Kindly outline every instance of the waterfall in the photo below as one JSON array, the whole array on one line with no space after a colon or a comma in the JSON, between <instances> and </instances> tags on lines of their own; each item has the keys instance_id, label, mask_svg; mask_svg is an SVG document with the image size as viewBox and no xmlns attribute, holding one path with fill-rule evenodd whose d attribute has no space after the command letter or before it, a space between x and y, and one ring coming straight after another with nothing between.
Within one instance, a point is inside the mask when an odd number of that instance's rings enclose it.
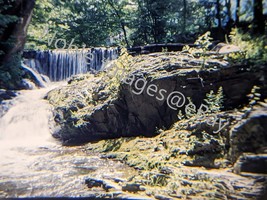
<instances>
[{"instance_id":1,"label":"waterfall","mask_svg":"<svg viewBox=\"0 0 267 200\"><path fill-rule=\"evenodd\" d=\"M23 55L25 64L36 71L49 77L53 81L59 81L67 79L73 75L86 73L92 70L98 71L103 69L106 62L116 59L118 56L118 48L90 48L92 49L62 50L58 50L36 51L24 51Z\"/></svg>"},{"instance_id":2,"label":"waterfall","mask_svg":"<svg viewBox=\"0 0 267 200\"><path fill-rule=\"evenodd\" d=\"M22 63L21 68L22 66L22 69L28 72L35 84L39 87L46 87L46 82L47 84L48 80L44 80L44 78L41 74L37 73L35 69L33 69Z\"/></svg>"}]
</instances>

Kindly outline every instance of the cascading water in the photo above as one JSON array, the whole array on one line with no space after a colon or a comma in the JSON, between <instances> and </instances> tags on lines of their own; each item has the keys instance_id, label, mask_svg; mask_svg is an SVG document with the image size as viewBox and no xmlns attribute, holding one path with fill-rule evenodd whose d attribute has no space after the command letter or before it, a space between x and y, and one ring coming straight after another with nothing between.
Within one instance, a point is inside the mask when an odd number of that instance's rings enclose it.
<instances>
[{"instance_id":1,"label":"cascading water","mask_svg":"<svg viewBox=\"0 0 267 200\"><path fill-rule=\"evenodd\" d=\"M73 147L63 147L52 138L51 133L52 109L48 102L44 100L45 95L51 90L59 85L66 84L65 81L48 83L44 80L46 75L53 81L63 80L73 75L85 73L93 69L98 71L104 67L103 59L109 61L117 58L118 53L117 49L110 49L98 48L96 49L90 49L91 57L84 55L90 50L70 51L34 51L24 53L26 65L22 64L22 69L26 71L41 89L27 90L21 91L19 96L12 100L12 107L0 119L0 199L4 198L25 197L95 197L99 195L106 195L106 192L101 189L97 190L88 188L85 183L87 177L108 181L118 179L127 179L136 172L120 163L109 160L103 159L98 155L86 150L87 146ZM118 183L114 182L114 194L118 194L130 196L121 190Z\"/></svg>"},{"instance_id":2,"label":"cascading water","mask_svg":"<svg viewBox=\"0 0 267 200\"><path fill-rule=\"evenodd\" d=\"M13 105L10 109L0 120L0 199L6 198L27 197L95 197L107 193L100 188L98 190L90 189L86 186L85 181L87 177L106 180L107 181L115 179L127 179L136 172L120 163L109 160L103 159L98 155L86 150L86 146L74 147L64 147L57 143L51 136L49 126L49 120L52 116L51 105L43 99L47 92L61 84L66 84L65 82L49 83L46 88L21 91L21 94L13 100ZM115 190L114 194L122 192L118 184L114 183Z\"/></svg>"},{"instance_id":3,"label":"cascading water","mask_svg":"<svg viewBox=\"0 0 267 200\"><path fill-rule=\"evenodd\" d=\"M118 56L118 48L94 48L90 49L70 50L37 51L24 51L23 57L25 58L24 63L28 66L36 71L49 77L53 81L59 81L64 80L74 75L79 74L83 74L89 72L90 70L94 70L98 71L104 68L105 63L112 60L116 59Z\"/></svg>"},{"instance_id":4,"label":"cascading water","mask_svg":"<svg viewBox=\"0 0 267 200\"><path fill-rule=\"evenodd\" d=\"M30 72L30 75L34 81L37 86L40 87L46 87L46 83L50 81L48 80L43 80L46 78L39 73L35 71L37 70L32 69L23 63L22 64L21 66L23 70L26 70L29 74Z\"/></svg>"}]
</instances>

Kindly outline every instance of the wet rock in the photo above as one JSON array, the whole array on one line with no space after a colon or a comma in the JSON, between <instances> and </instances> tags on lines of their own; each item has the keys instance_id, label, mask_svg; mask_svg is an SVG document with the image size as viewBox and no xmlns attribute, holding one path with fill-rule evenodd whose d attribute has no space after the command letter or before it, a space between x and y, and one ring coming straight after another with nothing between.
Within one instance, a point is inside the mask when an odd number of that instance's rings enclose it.
<instances>
[{"instance_id":1,"label":"wet rock","mask_svg":"<svg viewBox=\"0 0 267 200\"><path fill-rule=\"evenodd\" d=\"M19 94L17 92L9 90L0 89L0 102L2 102L4 100L9 100L17 96Z\"/></svg>"},{"instance_id":2,"label":"wet rock","mask_svg":"<svg viewBox=\"0 0 267 200\"><path fill-rule=\"evenodd\" d=\"M17 92L8 90L0 89L0 118L8 111L13 104L14 103L10 100L16 97L19 93Z\"/></svg>"},{"instance_id":3,"label":"wet rock","mask_svg":"<svg viewBox=\"0 0 267 200\"><path fill-rule=\"evenodd\" d=\"M36 85L30 80L26 79L22 79L21 83L21 87L27 90L32 90L36 88Z\"/></svg>"},{"instance_id":4,"label":"wet rock","mask_svg":"<svg viewBox=\"0 0 267 200\"><path fill-rule=\"evenodd\" d=\"M46 83L50 83L51 82L48 76L41 74L40 74L42 78L42 80Z\"/></svg>"},{"instance_id":5,"label":"wet rock","mask_svg":"<svg viewBox=\"0 0 267 200\"><path fill-rule=\"evenodd\" d=\"M119 196L123 193L121 192L114 192L112 193L106 193L94 194L94 197L91 199L120 199Z\"/></svg>"},{"instance_id":6,"label":"wet rock","mask_svg":"<svg viewBox=\"0 0 267 200\"><path fill-rule=\"evenodd\" d=\"M104 181L102 180L100 180L89 178L88 179L87 178L85 182L86 184L89 188L97 187L101 187L104 183Z\"/></svg>"},{"instance_id":7,"label":"wet rock","mask_svg":"<svg viewBox=\"0 0 267 200\"><path fill-rule=\"evenodd\" d=\"M182 195L179 195L174 192L175 193L171 193L168 195L176 199L182 199Z\"/></svg>"},{"instance_id":8,"label":"wet rock","mask_svg":"<svg viewBox=\"0 0 267 200\"><path fill-rule=\"evenodd\" d=\"M118 183L123 182L125 182L125 180L118 178L114 178L114 180L113 178L114 182Z\"/></svg>"},{"instance_id":9,"label":"wet rock","mask_svg":"<svg viewBox=\"0 0 267 200\"><path fill-rule=\"evenodd\" d=\"M23 74L23 77L25 77L25 79L22 79L20 88L21 87L23 89L31 89L32 86L34 88L35 86L43 88L44 87L46 87L46 83L43 78L38 72L33 69L29 67L24 64L21 65L21 66Z\"/></svg>"},{"instance_id":10,"label":"wet rock","mask_svg":"<svg viewBox=\"0 0 267 200\"><path fill-rule=\"evenodd\" d=\"M267 174L267 154L244 154L240 156L234 166L234 167L233 171L238 174L239 174L243 172L256 173Z\"/></svg>"},{"instance_id":11,"label":"wet rock","mask_svg":"<svg viewBox=\"0 0 267 200\"><path fill-rule=\"evenodd\" d=\"M114 187L106 183L105 181L97 179L89 178L88 177L85 181L85 183L88 187L89 188L97 187L101 187L105 190L108 191L113 188L114 188Z\"/></svg>"},{"instance_id":12,"label":"wet rock","mask_svg":"<svg viewBox=\"0 0 267 200\"><path fill-rule=\"evenodd\" d=\"M135 193L140 191L144 191L145 189L141 187L141 186L140 184L132 183L128 183L124 186L122 186L122 191L134 192Z\"/></svg>"},{"instance_id":13,"label":"wet rock","mask_svg":"<svg viewBox=\"0 0 267 200\"><path fill-rule=\"evenodd\" d=\"M185 129L189 131L196 132L200 133L204 131L209 134L212 135L217 135L218 133L222 133L224 134L228 132L230 127L231 122L233 122L233 118L226 113L222 112L220 112L215 115L211 114L206 116L202 118L195 118L195 120L190 121L190 122ZM221 127L220 125L221 122ZM219 132L217 131L220 130Z\"/></svg>"}]
</instances>

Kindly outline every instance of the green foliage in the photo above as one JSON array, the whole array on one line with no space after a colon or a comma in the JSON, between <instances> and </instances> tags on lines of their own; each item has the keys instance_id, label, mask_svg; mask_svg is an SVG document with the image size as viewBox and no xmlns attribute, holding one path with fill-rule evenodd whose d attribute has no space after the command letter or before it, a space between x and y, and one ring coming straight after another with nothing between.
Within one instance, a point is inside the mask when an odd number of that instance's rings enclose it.
<instances>
[{"instance_id":1,"label":"green foliage","mask_svg":"<svg viewBox=\"0 0 267 200\"><path fill-rule=\"evenodd\" d=\"M202 70L205 66L206 61L209 56L207 54L207 50L208 52L209 48L212 44L212 40L213 40L210 36L211 33L209 31L199 37L198 38L195 42L196 47L191 47L187 45L183 47L183 52L187 52L194 56L202 59L202 64L201 68Z\"/></svg>"},{"instance_id":2,"label":"green foliage","mask_svg":"<svg viewBox=\"0 0 267 200\"><path fill-rule=\"evenodd\" d=\"M146 182L145 181L146 185L153 186L159 186L161 187L166 186L168 185L168 181L169 177L163 174L157 174L150 172L146 173L144 173L143 176L147 181Z\"/></svg>"},{"instance_id":3,"label":"green foliage","mask_svg":"<svg viewBox=\"0 0 267 200\"><path fill-rule=\"evenodd\" d=\"M104 74L104 77L106 77L106 75L110 78L108 88L108 90L113 92L113 94L116 94L116 90L117 92L118 90L122 80L127 77L133 63L133 61L132 56L128 54L128 52L126 48L121 49L121 53L120 57L115 61L113 68L108 71L108 74Z\"/></svg>"},{"instance_id":4,"label":"green foliage","mask_svg":"<svg viewBox=\"0 0 267 200\"><path fill-rule=\"evenodd\" d=\"M11 4L10 4L12 1L8 3L5 3L4 0L0 0L0 20L1 18L0 23L0 34L3 34L3 32L7 27L9 24L14 23L18 20L18 17L14 15L7 14L3 14L3 12L6 12L10 7L11 9Z\"/></svg>"},{"instance_id":5,"label":"green foliage","mask_svg":"<svg viewBox=\"0 0 267 200\"><path fill-rule=\"evenodd\" d=\"M11 58L10 57L10 62L7 62L0 66L0 87L12 89L16 88L19 83L20 79L21 81L22 72L20 68L21 56L18 54L13 54Z\"/></svg>"},{"instance_id":6,"label":"green foliage","mask_svg":"<svg viewBox=\"0 0 267 200\"><path fill-rule=\"evenodd\" d=\"M212 45L212 41L211 43L212 38L210 36L211 33L209 31L199 37L196 41L195 44L199 46L202 50L203 51L208 51L210 46Z\"/></svg>"},{"instance_id":7,"label":"green foliage","mask_svg":"<svg viewBox=\"0 0 267 200\"><path fill-rule=\"evenodd\" d=\"M206 94L206 98L204 100L205 104L203 104L208 106L208 110L203 113L199 113L199 107L198 109L194 103L193 103L191 98L189 96L187 105L185 107L185 115L183 115L182 111L179 111L177 116L179 120L183 120L185 122L186 119L190 119L185 123L181 123L183 122L174 125L175 130L181 130L188 126L188 125L192 126L198 124L200 119L201 120L206 119L206 117L212 115L210 114L215 114L219 112L223 107L223 100L224 96L223 93L223 89L221 86L215 94L213 90Z\"/></svg>"},{"instance_id":8,"label":"green foliage","mask_svg":"<svg viewBox=\"0 0 267 200\"><path fill-rule=\"evenodd\" d=\"M115 45L126 46L135 46L153 43L180 42L193 42L197 34L201 34L218 26L217 22L218 18L216 14L218 7L221 7L220 20L226 22L229 18L229 13L231 13L229 5L223 5L222 1L218 2L222 5L217 5L217 1L213 2L201 0L197 1L157 0L79 0L71 0L67 1L59 0L37 0L32 22L29 29L28 48L54 48L53 46L47 47L47 39L52 37L53 33L58 32L57 39L60 38L70 41L74 39L77 46L81 48L84 44L86 47ZM197 40L201 45L201 49L207 49L209 45L208 38L210 37L207 33L202 36L203 41ZM49 33L44 37L44 31L48 25Z\"/></svg>"},{"instance_id":9,"label":"green foliage","mask_svg":"<svg viewBox=\"0 0 267 200\"><path fill-rule=\"evenodd\" d=\"M14 48L16 44L16 42L13 36L12 35L8 35L8 31L7 31L10 26L14 24L18 21L18 16L17 18L16 14L11 14L10 10L12 7L12 3L14 3L14 1L10 1L6 2L2 0L0 0L0 39L1 37L0 46L0 88L7 88L14 89L19 84L20 76L21 78L20 62L21 58L19 54L15 54L9 55L7 54ZM3 62L7 57L9 58L9 62Z\"/></svg>"},{"instance_id":10,"label":"green foliage","mask_svg":"<svg viewBox=\"0 0 267 200\"><path fill-rule=\"evenodd\" d=\"M184 118L184 116L181 110L180 109L177 116L179 120L185 119Z\"/></svg>"},{"instance_id":11,"label":"green foliage","mask_svg":"<svg viewBox=\"0 0 267 200\"><path fill-rule=\"evenodd\" d=\"M239 47L245 54L245 59L251 60L252 62L257 64L260 63L266 63L267 59L267 37L265 36L251 36L253 35L247 33L245 34L240 30L236 28L234 28L229 36L231 40L231 43ZM231 58L235 60L239 60L240 61L244 59L244 56L239 54L234 54L236 55L231 55Z\"/></svg>"},{"instance_id":12,"label":"green foliage","mask_svg":"<svg viewBox=\"0 0 267 200\"><path fill-rule=\"evenodd\" d=\"M224 88L220 87L217 92L216 95L212 89L210 92L211 93L206 94L206 99L204 99L205 103L207 104L209 108L209 112L212 113L216 113L220 111L223 107L223 89Z\"/></svg>"},{"instance_id":13,"label":"green foliage","mask_svg":"<svg viewBox=\"0 0 267 200\"><path fill-rule=\"evenodd\" d=\"M47 47L47 39L52 37L53 33L58 32L57 39L60 38L68 40L74 39L77 46L82 47L85 43L86 47L98 46L119 45L126 46L130 45L134 46L152 43L179 42L192 42L195 38L194 33L202 33L211 28L214 20L214 3L208 3L204 1L150 0L96 0L71 0L67 1L59 0L37 0L31 25L29 29L29 34L27 48L54 48L53 46ZM48 27L49 32L44 37L44 30Z\"/></svg>"},{"instance_id":14,"label":"green foliage","mask_svg":"<svg viewBox=\"0 0 267 200\"><path fill-rule=\"evenodd\" d=\"M69 45L73 39L73 44L80 48L84 46L88 47L105 46L122 44L121 39L111 41L110 38L121 34L121 27L120 20L125 20L117 17L114 8L108 3L112 1L78 0L72 0L68 1L58 0L37 0L31 24L29 30L27 48L42 49L55 49L54 41L51 46L48 46L47 41L52 38L55 33L57 33L55 39L65 39ZM128 9L126 3L120 1L120 4L115 4L116 8L120 13L122 17L127 16Z\"/></svg>"}]
</instances>

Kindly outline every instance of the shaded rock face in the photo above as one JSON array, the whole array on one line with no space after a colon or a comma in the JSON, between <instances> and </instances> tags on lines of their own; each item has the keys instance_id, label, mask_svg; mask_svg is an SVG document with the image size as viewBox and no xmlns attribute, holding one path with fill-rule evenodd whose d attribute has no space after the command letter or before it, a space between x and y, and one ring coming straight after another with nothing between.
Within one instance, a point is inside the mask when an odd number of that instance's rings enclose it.
<instances>
[{"instance_id":1,"label":"shaded rock face","mask_svg":"<svg viewBox=\"0 0 267 200\"><path fill-rule=\"evenodd\" d=\"M238 174L242 172L258 173L263 174L267 174L267 154L245 154L241 156L240 156L237 162L235 163L234 168L234 172Z\"/></svg>"},{"instance_id":2,"label":"shaded rock face","mask_svg":"<svg viewBox=\"0 0 267 200\"><path fill-rule=\"evenodd\" d=\"M267 148L267 107L266 107L255 110L251 113L248 119L245 119L245 120L241 122L231 130L230 139L230 144L231 148L230 151L231 159L234 163L238 157L243 153L241 152L250 152L263 153L265 148Z\"/></svg>"},{"instance_id":3,"label":"shaded rock face","mask_svg":"<svg viewBox=\"0 0 267 200\"><path fill-rule=\"evenodd\" d=\"M70 124L74 121L68 117L69 108L73 111L79 110L78 104L63 108L62 107L56 108L55 114L57 122L61 129L53 135L67 144L73 144L111 138L125 137L142 135L145 136L155 136L157 128L169 128L172 124L178 120L177 114L180 109L183 113L185 106L176 110L169 107L167 101L167 95L175 91L179 91L186 97L190 97L198 109L206 95L211 90L217 91L219 87L223 87L223 91L225 96L224 109L230 109L238 107L241 103L246 103L247 99L246 95L249 94L253 85L257 85L264 86L267 73L264 67L253 68L253 70L248 66L229 66L221 67L219 63L215 62L211 64L218 67L217 69L203 70L196 70L192 66L185 69L183 66L173 65L155 67L149 71L143 72L141 70L134 72L135 78L134 82L130 85L126 83L121 84L117 97L111 100L99 105L85 115L85 123L81 126L75 127ZM159 89L163 89L167 91L164 100L157 100L160 96L159 92L153 96L147 95L147 88L152 84L156 85ZM142 93L137 95L133 92L139 92L142 84L136 83L141 74L146 77L147 84ZM156 77L151 75L153 74L160 74ZM98 90L99 95L102 90ZM67 87L72 88L71 84ZM186 100L186 106L189 100ZM191 60L192 64L195 61ZM67 94L64 95L68 98Z\"/></svg>"}]
</instances>

